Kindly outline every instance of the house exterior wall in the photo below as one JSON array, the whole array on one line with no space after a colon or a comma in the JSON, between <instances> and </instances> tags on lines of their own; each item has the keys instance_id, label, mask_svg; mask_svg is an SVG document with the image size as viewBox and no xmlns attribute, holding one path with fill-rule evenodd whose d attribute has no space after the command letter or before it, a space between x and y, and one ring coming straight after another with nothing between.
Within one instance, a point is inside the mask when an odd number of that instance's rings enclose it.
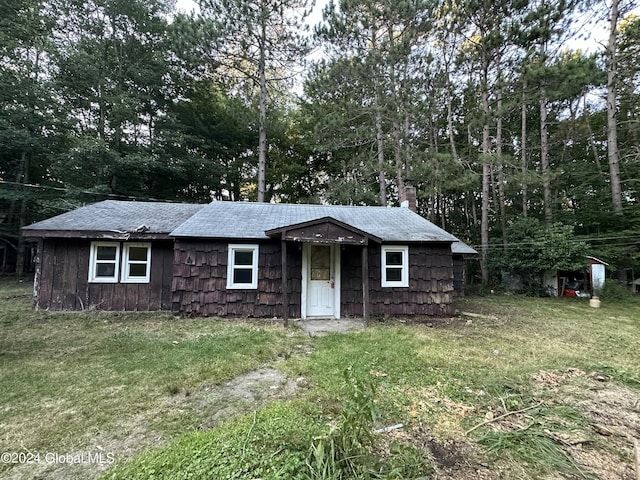
<instances>
[{"instance_id":1,"label":"house exterior wall","mask_svg":"<svg viewBox=\"0 0 640 480\"><path fill-rule=\"evenodd\" d=\"M170 310L171 306L171 293L173 246L172 240L152 242L150 279L149 283L91 283L88 280L90 247L91 239L72 239L44 238L40 244L37 266L35 290L35 303L37 308L53 310L82 310L86 309L140 311Z\"/></svg>"},{"instance_id":2,"label":"house exterior wall","mask_svg":"<svg viewBox=\"0 0 640 480\"><path fill-rule=\"evenodd\" d=\"M282 287L281 250L279 241L259 242L258 289L227 290L228 241L177 240L175 245L172 303L174 312L191 316L227 316L282 317ZM370 314L375 315L424 315L445 316L453 314L453 261L449 245L410 245L409 258L409 288L381 288L381 254L379 245L369 245L368 249L370 300ZM341 316L362 316L362 247L343 245L341 253ZM301 317L302 267L302 244L290 242L287 249L287 265L289 292L289 318Z\"/></svg>"},{"instance_id":3,"label":"house exterior wall","mask_svg":"<svg viewBox=\"0 0 640 480\"><path fill-rule=\"evenodd\" d=\"M228 245L242 243L237 241L222 241L176 240L173 264L174 274L172 292L172 306L174 312L191 316L232 316L265 317L282 316L282 274L280 241L259 242L258 276L258 289L239 289L227 290ZM301 277L302 251L292 244L287 255L289 295L289 316L295 318L301 316Z\"/></svg>"},{"instance_id":4,"label":"house exterior wall","mask_svg":"<svg viewBox=\"0 0 640 480\"><path fill-rule=\"evenodd\" d=\"M381 245L369 245L368 251L370 300L370 314L395 316L414 315L445 316L453 315L454 311L453 258L448 244L409 244L409 287L381 287ZM362 315L361 260L356 259L362 256L357 254L352 256L352 262L356 263L355 269L351 268L350 292L342 292L350 301L349 309L345 309L345 315ZM352 280L357 276L357 282Z\"/></svg>"},{"instance_id":5,"label":"house exterior wall","mask_svg":"<svg viewBox=\"0 0 640 480\"><path fill-rule=\"evenodd\" d=\"M227 289L228 244L238 241L156 240L152 241L150 283L89 283L88 278L91 240L46 238L41 241L37 267L35 301L38 308L54 310L81 310L86 309L140 311L169 310L187 316L221 316L282 317L282 277L280 241L259 241L258 289ZM368 248L370 307L370 315L422 315L445 316L453 314L454 284L454 261L447 244L411 244L409 250L409 288L381 288L381 246L369 244ZM362 316L362 246L342 245L341 250L341 316L346 317ZM302 269L302 243L289 242L287 250L289 318L301 317Z\"/></svg>"},{"instance_id":6,"label":"house exterior wall","mask_svg":"<svg viewBox=\"0 0 640 480\"><path fill-rule=\"evenodd\" d=\"M463 255L459 255L453 254L453 271L454 279L453 277L454 287L454 297L460 298L464 297L464 291L466 279L466 269L465 260Z\"/></svg>"}]
</instances>

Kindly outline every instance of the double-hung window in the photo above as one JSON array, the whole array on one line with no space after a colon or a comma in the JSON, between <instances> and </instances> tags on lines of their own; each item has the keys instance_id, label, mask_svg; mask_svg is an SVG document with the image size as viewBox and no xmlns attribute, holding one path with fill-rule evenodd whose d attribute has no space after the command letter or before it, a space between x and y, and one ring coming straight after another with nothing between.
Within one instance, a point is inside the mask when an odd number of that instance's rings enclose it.
<instances>
[{"instance_id":1,"label":"double-hung window","mask_svg":"<svg viewBox=\"0 0 640 480\"><path fill-rule=\"evenodd\" d=\"M92 242L90 249L89 276L88 280L92 283L148 283L150 279L151 257L151 243Z\"/></svg>"},{"instance_id":2,"label":"double-hung window","mask_svg":"<svg viewBox=\"0 0 640 480\"><path fill-rule=\"evenodd\" d=\"M125 243L123 246L123 263L122 282L127 283L148 283L150 279L151 247L150 243Z\"/></svg>"},{"instance_id":3,"label":"double-hung window","mask_svg":"<svg viewBox=\"0 0 640 480\"><path fill-rule=\"evenodd\" d=\"M258 283L258 266L259 246L252 244L230 244L228 247L227 289L257 289Z\"/></svg>"},{"instance_id":4,"label":"double-hung window","mask_svg":"<svg viewBox=\"0 0 640 480\"><path fill-rule=\"evenodd\" d=\"M409 270L408 266L409 254L409 246L382 246L381 251L382 256L381 261L382 274L381 279L382 287L409 287Z\"/></svg>"},{"instance_id":5,"label":"double-hung window","mask_svg":"<svg viewBox=\"0 0 640 480\"><path fill-rule=\"evenodd\" d=\"M91 245L89 271L89 281L100 283L117 283L119 279L120 249L118 243L108 242L92 242Z\"/></svg>"}]
</instances>

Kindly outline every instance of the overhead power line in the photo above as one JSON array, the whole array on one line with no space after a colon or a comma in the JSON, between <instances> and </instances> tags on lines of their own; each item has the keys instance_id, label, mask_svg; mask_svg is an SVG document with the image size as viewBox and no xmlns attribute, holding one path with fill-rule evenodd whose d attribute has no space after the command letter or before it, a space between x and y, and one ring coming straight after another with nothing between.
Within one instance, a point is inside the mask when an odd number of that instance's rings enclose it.
<instances>
[{"instance_id":1,"label":"overhead power line","mask_svg":"<svg viewBox=\"0 0 640 480\"><path fill-rule=\"evenodd\" d=\"M572 243L605 241L619 240L634 240L623 244L615 244L615 246L636 245L640 245L640 239L637 235L629 234L631 235L617 236L577 236L573 239L567 239L563 242ZM498 243L491 243L486 246L493 249L515 248L522 246L530 246L542 243L539 241L528 241L524 242L510 242L505 246L502 242ZM474 244L472 248L481 248L481 244Z\"/></svg>"},{"instance_id":2,"label":"overhead power line","mask_svg":"<svg viewBox=\"0 0 640 480\"><path fill-rule=\"evenodd\" d=\"M15 182L3 180L0 180L0 184L4 184L26 188L46 190L63 192L67 193L71 192L110 198L123 200L124 199L142 201L154 201L172 203L181 203L175 200L159 199L148 197L141 197L129 195L116 194L103 192L98 192L87 190L73 190L68 188L26 183Z\"/></svg>"}]
</instances>

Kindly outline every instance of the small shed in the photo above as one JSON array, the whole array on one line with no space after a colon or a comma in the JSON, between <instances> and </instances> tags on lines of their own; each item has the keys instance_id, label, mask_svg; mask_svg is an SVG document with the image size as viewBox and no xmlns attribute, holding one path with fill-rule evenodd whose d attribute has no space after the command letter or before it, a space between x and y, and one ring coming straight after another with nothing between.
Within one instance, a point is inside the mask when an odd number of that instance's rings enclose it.
<instances>
[{"instance_id":1,"label":"small shed","mask_svg":"<svg viewBox=\"0 0 640 480\"><path fill-rule=\"evenodd\" d=\"M548 270L544 276L544 283L547 293L552 296L585 297L587 298L595 295L603 288L606 274L606 268L609 264L593 256L586 256L585 270L580 271Z\"/></svg>"}]
</instances>

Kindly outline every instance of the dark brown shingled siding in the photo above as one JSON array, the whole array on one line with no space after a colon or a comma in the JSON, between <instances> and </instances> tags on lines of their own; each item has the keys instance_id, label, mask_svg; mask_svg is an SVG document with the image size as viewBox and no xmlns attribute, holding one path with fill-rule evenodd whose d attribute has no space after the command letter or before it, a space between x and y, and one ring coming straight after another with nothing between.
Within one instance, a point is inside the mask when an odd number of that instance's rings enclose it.
<instances>
[{"instance_id":1,"label":"dark brown shingled siding","mask_svg":"<svg viewBox=\"0 0 640 480\"><path fill-rule=\"evenodd\" d=\"M453 267L452 256L448 245L426 244L409 246L409 288L381 288L381 260L380 245L369 245L370 311L371 315L386 315L393 316L416 315L447 316L454 314L453 299ZM342 253L342 278L341 299L343 316L362 316L362 299L361 260L360 249L355 247L344 247Z\"/></svg>"},{"instance_id":2,"label":"dark brown shingled siding","mask_svg":"<svg viewBox=\"0 0 640 480\"><path fill-rule=\"evenodd\" d=\"M173 310L182 314L198 316L229 316L282 317L282 309L280 241L260 242L258 290L226 290L227 260L227 241L176 241L174 249L171 241L153 241L151 279L150 284L105 284L87 283L90 241L70 239L43 239L41 252L37 302L39 308L55 310L78 310L90 308L106 310ZM449 315L453 313L453 287L454 281L452 256L446 245L410 245L410 288L380 288L380 246L369 244L370 303L372 315ZM362 316L362 279L361 246L341 246L341 316ZM290 242L288 246L289 318L298 318L301 314L301 288L302 244ZM186 260L190 255L194 265L187 265Z\"/></svg>"},{"instance_id":3,"label":"dark brown shingled siding","mask_svg":"<svg viewBox=\"0 0 640 480\"><path fill-rule=\"evenodd\" d=\"M258 281L258 289L226 290L228 251L228 244L241 242L203 241L189 241L177 240L175 246L172 297L173 310L184 315L198 316L282 317L282 298L281 281L282 277L280 241L259 242ZM299 245L291 244L287 255L289 287L289 316L293 318L300 317L301 281L302 254ZM189 258L193 260L194 265L186 265Z\"/></svg>"},{"instance_id":4,"label":"dark brown shingled siding","mask_svg":"<svg viewBox=\"0 0 640 480\"><path fill-rule=\"evenodd\" d=\"M465 263L464 257L461 255L453 255L454 286L454 296L460 298L464 297L464 291L466 278Z\"/></svg>"},{"instance_id":5,"label":"dark brown shingled siding","mask_svg":"<svg viewBox=\"0 0 640 480\"><path fill-rule=\"evenodd\" d=\"M113 284L88 283L90 240L62 239L43 239L40 255L40 272L37 296L37 308L54 310L79 310L88 309L145 311L167 309L171 306L169 301L172 275L173 241L152 241L152 251L150 283L146 284L123 283Z\"/></svg>"},{"instance_id":6,"label":"dark brown shingled siding","mask_svg":"<svg viewBox=\"0 0 640 480\"><path fill-rule=\"evenodd\" d=\"M260 242L258 290L226 290L228 242L194 241L178 240L176 244L174 259L174 273L172 301L174 312L192 316L223 316L282 317L280 241ZM447 245L410 245L410 288L381 288L380 275L380 246L369 245L371 315L427 315L444 316L453 314L453 271L452 256ZM362 279L361 246L341 246L341 315L345 317L362 315ZM301 243L288 243L289 314L292 319L301 316L301 272L302 262ZM194 265L186 265L189 257L193 260Z\"/></svg>"}]
</instances>

